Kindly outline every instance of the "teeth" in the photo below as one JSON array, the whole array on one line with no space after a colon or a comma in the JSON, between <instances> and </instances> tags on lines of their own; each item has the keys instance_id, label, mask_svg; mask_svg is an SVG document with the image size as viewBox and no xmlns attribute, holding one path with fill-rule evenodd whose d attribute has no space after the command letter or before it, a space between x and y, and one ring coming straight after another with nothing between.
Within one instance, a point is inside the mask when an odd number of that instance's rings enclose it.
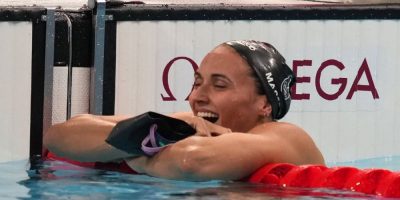
<instances>
[{"instance_id":1,"label":"teeth","mask_svg":"<svg viewBox=\"0 0 400 200\"><path fill-rule=\"evenodd\" d=\"M199 117L203 117L214 118L218 118L218 115L214 113L206 112L198 112L197 115Z\"/></svg>"}]
</instances>

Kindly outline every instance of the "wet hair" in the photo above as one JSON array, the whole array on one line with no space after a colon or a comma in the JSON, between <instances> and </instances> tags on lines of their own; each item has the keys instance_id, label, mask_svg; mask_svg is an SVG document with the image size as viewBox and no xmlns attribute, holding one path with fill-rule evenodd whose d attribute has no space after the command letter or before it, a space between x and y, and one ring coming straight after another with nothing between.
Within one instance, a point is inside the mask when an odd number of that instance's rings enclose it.
<instances>
[{"instance_id":1,"label":"wet hair","mask_svg":"<svg viewBox=\"0 0 400 200\"><path fill-rule=\"evenodd\" d=\"M292 70L290 68L285 62L284 57L270 44L263 42L251 40L236 40L223 43L232 48L248 63L252 70L251 76L256 79L256 86L258 94L265 94L272 107L272 112L271 114L273 119L280 119L284 117L290 108L291 99L290 88L295 82L295 77Z\"/></svg>"}]
</instances>

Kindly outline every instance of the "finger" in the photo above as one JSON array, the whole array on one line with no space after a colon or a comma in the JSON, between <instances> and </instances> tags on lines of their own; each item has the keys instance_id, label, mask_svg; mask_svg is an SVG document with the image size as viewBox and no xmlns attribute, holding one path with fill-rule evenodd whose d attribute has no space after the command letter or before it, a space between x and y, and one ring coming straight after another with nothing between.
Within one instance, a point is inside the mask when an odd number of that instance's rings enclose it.
<instances>
[{"instance_id":1,"label":"finger","mask_svg":"<svg viewBox=\"0 0 400 200\"><path fill-rule=\"evenodd\" d=\"M204 120L206 127L207 125L208 131L209 131L211 136L217 136L223 134L230 133L232 132L231 129L220 126L212 123L205 120Z\"/></svg>"},{"instance_id":2,"label":"finger","mask_svg":"<svg viewBox=\"0 0 400 200\"><path fill-rule=\"evenodd\" d=\"M230 129L222 127L223 128L213 128L211 131L211 136L216 136L229 133L233 133L232 132Z\"/></svg>"},{"instance_id":3,"label":"finger","mask_svg":"<svg viewBox=\"0 0 400 200\"><path fill-rule=\"evenodd\" d=\"M211 133L209 129L209 126L207 126L207 122L202 118L198 117L194 117L193 122L194 120L194 125L197 132L197 134L195 135L202 136L211 136Z\"/></svg>"}]
</instances>

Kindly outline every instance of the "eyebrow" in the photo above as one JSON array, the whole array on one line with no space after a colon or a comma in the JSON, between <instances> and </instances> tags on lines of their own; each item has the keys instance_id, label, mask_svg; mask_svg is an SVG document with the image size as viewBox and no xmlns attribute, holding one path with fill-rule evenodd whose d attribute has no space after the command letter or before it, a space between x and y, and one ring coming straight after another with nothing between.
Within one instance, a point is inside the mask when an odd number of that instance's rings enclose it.
<instances>
[{"instance_id":1,"label":"eyebrow","mask_svg":"<svg viewBox=\"0 0 400 200\"><path fill-rule=\"evenodd\" d=\"M232 79L230 79L226 76L221 74L213 74L211 75L212 79L223 79L229 82L230 83L234 83L230 80Z\"/></svg>"},{"instance_id":2,"label":"eyebrow","mask_svg":"<svg viewBox=\"0 0 400 200\"><path fill-rule=\"evenodd\" d=\"M233 83L231 79L230 79L226 76L222 74L212 74L211 77L213 79L222 79L226 80L231 83ZM195 78L203 78L201 74L199 72L195 72L194 75Z\"/></svg>"}]
</instances>

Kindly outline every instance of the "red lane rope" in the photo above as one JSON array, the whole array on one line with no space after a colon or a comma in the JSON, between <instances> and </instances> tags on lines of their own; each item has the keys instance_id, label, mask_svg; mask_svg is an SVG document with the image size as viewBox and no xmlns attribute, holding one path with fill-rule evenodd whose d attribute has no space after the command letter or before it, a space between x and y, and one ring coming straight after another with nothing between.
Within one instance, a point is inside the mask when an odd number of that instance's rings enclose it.
<instances>
[{"instance_id":1,"label":"red lane rope","mask_svg":"<svg viewBox=\"0 0 400 200\"><path fill-rule=\"evenodd\" d=\"M297 166L286 163L274 163L265 165L253 173L248 180L249 182L254 183L274 184L284 187L324 188L340 189L347 190L386 197L400 197L400 172L395 172L384 169L358 169L354 167L347 167L349 166L328 168L320 165L303 165Z\"/></svg>"},{"instance_id":2,"label":"red lane rope","mask_svg":"<svg viewBox=\"0 0 400 200\"><path fill-rule=\"evenodd\" d=\"M246 181L253 183L258 183L279 185L283 187L323 188L341 189L368 194L377 195L384 197L393 197L400 198L400 172L395 172L385 169L359 169L351 166L333 167L329 168L321 165L302 165L298 166L287 163L272 163L263 166L254 172ZM125 162L117 163L79 162L59 157L45 150L44 156L46 159L63 161L83 167L93 168L107 170L118 171L126 173L136 173Z\"/></svg>"}]
</instances>

